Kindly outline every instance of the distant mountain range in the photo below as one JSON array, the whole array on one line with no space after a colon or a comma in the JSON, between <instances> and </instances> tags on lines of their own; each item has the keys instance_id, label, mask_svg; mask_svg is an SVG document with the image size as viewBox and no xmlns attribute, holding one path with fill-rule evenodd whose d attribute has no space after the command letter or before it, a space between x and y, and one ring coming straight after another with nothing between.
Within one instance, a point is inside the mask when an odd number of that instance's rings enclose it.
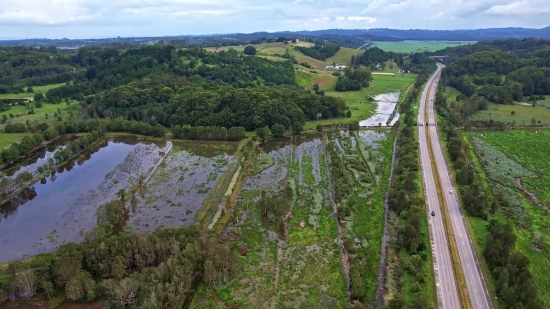
<instances>
[{"instance_id":1,"label":"distant mountain range","mask_svg":"<svg viewBox=\"0 0 550 309\"><path fill-rule=\"evenodd\" d=\"M473 41L503 39L520 39L530 37L550 39L550 27L540 29L524 28L493 28L483 29L461 30L431 30L411 29L407 30L389 29L385 28L348 30L340 29L333 29L314 31L302 31L297 33L311 35L324 35L328 34L337 35L358 36L366 38L370 36L385 37L403 40L441 40L464 41Z\"/></svg>"},{"instance_id":2,"label":"distant mountain range","mask_svg":"<svg viewBox=\"0 0 550 309\"><path fill-rule=\"evenodd\" d=\"M462 30L429 30L415 29L403 30L382 28L370 29L331 29L311 31L294 31L243 33L200 35L187 35L164 37L139 37L92 39L22 39L0 40L0 45L7 46L21 45L40 46L56 46L64 48L75 48L88 45L110 45L114 43L129 45L139 45L153 43L160 41L168 41L182 39L191 44L210 45L244 44L260 40L284 38L323 38L348 47L358 47L369 41L431 40L468 41L474 41L504 39L519 39L531 37L550 39L550 27L540 29L524 28L497 28Z\"/></svg>"}]
</instances>

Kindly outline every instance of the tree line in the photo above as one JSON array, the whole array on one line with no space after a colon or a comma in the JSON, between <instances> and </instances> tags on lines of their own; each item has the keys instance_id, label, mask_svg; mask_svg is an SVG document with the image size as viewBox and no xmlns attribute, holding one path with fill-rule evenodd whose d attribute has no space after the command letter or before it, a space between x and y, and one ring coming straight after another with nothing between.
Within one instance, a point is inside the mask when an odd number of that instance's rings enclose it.
<instances>
[{"instance_id":1,"label":"tree line","mask_svg":"<svg viewBox=\"0 0 550 309\"><path fill-rule=\"evenodd\" d=\"M318 113L325 119L344 116L348 108L342 99L312 94L308 91L302 91L261 86L252 88L236 88L227 86L211 85L206 87L188 86L171 88L162 85L148 86L146 80L127 85L116 87L103 96L98 95L87 98L85 106L90 116L96 115L101 118L112 118L123 117L127 119L147 122L153 125L160 124L166 127L189 125L193 127L206 126L231 128L232 127L243 127L248 131L252 131L258 128L280 124L289 129L295 122L303 123L308 120L315 120Z\"/></svg>"},{"instance_id":2,"label":"tree line","mask_svg":"<svg viewBox=\"0 0 550 309\"><path fill-rule=\"evenodd\" d=\"M508 308L516 308L543 309L544 305L538 296L537 288L532 275L529 269L530 262L526 255L515 249L516 236L510 223L505 223L494 220L490 220L488 228L489 232L483 254L486 259L494 277L497 281L496 291L501 299L505 302Z\"/></svg>"},{"instance_id":3,"label":"tree line","mask_svg":"<svg viewBox=\"0 0 550 309\"><path fill-rule=\"evenodd\" d=\"M55 166L67 161L78 153L104 137L106 128L102 126L97 129L83 136L77 138L67 143L66 147L55 152L54 159L50 158L44 165L38 167L36 175L40 175L54 168ZM35 133L31 136L25 136L19 144L15 143L11 146L0 153L0 164L4 162L8 163L17 158L28 153L35 147L41 145L44 140L44 136L51 133ZM3 177L0 181L0 200L4 199L23 187L33 179L34 175L30 172L24 172L13 178ZM48 128L53 132L56 128Z\"/></svg>"},{"instance_id":4,"label":"tree line","mask_svg":"<svg viewBox=\"0 0 550 309\"><path fill-rule=\"evenodd\" d=\"M239 273L239 268L236 262L236 254L232 252L227 244L220 244L210 235L196 227L178 227L158 230L151 234L125 234L113 235L102 233L95 233L83 243L79 244L72 243L63 245L54 253L39 255L28 262L12 262L0 277L0 303L6 301L9 295L16 295L20 297L32 297L39 294L48 299L63 296L70 300L85 302L100 298L106 298L117 307L130 306L142 308L180 308L191 294L195 285L202 282L209 287L227 283Z\"/></svg>"},{"instance_id":5,"label":"tree line","mask_svg":"<svg viewBox=\"0 0 550 309\"><path fill-rule=\"evenodd\" d=\"M224 127L214 127L206 126L192 127L188 125L181 126L177 125L172 127L172 131L173 137L178 138L182 138L184 137L193 140L199 139L202 140L229 140L236 141L245 138L246 132L243 127L232 127L228 129Z\"/></svg>"}]
</instances>

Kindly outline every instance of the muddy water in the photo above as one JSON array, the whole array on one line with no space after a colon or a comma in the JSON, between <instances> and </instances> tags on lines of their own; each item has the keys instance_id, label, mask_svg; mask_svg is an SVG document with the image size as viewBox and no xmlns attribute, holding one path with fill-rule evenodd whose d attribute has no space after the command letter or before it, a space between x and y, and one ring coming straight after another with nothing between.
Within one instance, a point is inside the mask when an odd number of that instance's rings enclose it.
<instances>
[{"instance_id":1,"label":"muddy water","mask_svg":"<svg viewBox=\"0 0 550 309\"><path fill-rule=\"evenodd\" d=\"M141 170L145 173L160 159L158 153L160 148L153 144L145 144L134 141L110 140L84 154L79 160L69 162L53 172L46 178L26 190L16 198L0 206L0 263L53 251L60 245L69 242L78 242L82 240L78 233L82 230L91 230L96 223L95 211L98 206L116 198L116 191L127 188L137 181L136 172Z\"/></svg>"},{"instance_id":2,"label":"muddy water","mask_svg":"<svg viewBox=\"0 0 550 309\"><path fill-rule=\"evenodd\" d=\"M374 115L367 119L359 122L360 127L375 127L380 126L385 127L387 123L395 109L399 100L400 92L395 92L393 93L387 93L378 95L374 97L377 105L377 109ZM392 125L398 120L400 115L397 113L392 120L391 125Z\"/></svg>"},{"instance_id":3,"label":"muddy water","mask_svg":"<svg viewBox=\"0 0 550 309\"><path fill-rule=\"evenodd\" d=\"M221 177L228 167L235 163L235 157L230 155L226 152L212 157L200 156L182 149L174 149L164 160L153 176L146 184L146 189L142 194L138 194L136 206L132 210L128 224L135 232L151 232L160 227L176 227L182 225L189 225L195 222L196 213L202 208L205 200L215 187Z\"/></svg>"}]
</instances>

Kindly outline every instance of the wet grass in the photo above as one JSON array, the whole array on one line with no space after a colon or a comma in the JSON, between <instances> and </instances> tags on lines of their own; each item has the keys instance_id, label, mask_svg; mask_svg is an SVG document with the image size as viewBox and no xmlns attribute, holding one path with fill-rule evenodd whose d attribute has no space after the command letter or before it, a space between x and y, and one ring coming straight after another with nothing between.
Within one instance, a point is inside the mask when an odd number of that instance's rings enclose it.
<instances>
[{"instance_id":1,"label":"wet grass","mask_svg":"<svg viewBox=\"0 0 550 309\"><path fill-rule=\"evenodd\" d=\"M483 164L484 156L481 156L479 151L474 155L472 149L471 153L474 157L473 163L481 177L482 183L485 187L499 188L516 208L520 208L525 218L519 220L509 214L509 210L500 210L492 219L511 222L515 227L516 241L516 248L530 259L530 269L539 292L539 297L544 303L546 307L550 306L550 296L545 292L550 286L550 267L548 263L550 259L550 230L549 213L526 198L515 184L511 184L514 179L514 174L509 174L508 186L498 186L494 179L491 175L501 172L493 165ZM484 132L481 139L480 134L464 133L467 142L476 137L493 146L495 152L499 152L510 160L515 161L531 172L537 175L537 179L525 179L521 182L527 190L535 194L544 204L548 205L548 177L545 172L550 165L543 155L550 145L550 132L541 130L537 133L530 131L510 131L505 133L497 132ZM474 234L478 250L484 248L487 232L487 221L475 218L468 218L470 229ZM534 236L539 233L545 237L545 244L542 251L534 250L533 241ZM497 282L493 280L493 286ZM475 147L472 142L471 147Z\"/></svg>"},{"instance_id":2,"label":"wet grass","mask_svg":"<svg viewBox=\"0 0 550 309\"><path fill-rule=\"evenodd\" d=\"M471 120L485 120L483 121L492 120L508 123L512 127L527 126L531 126L533 118L537 124L539 120L543 126L550 126L550 108L544 106L538 105L534 107L530 106L525 106L517 104L511 105L494 104L490 102L488 110L482 110L477 112L470 117Z\"/></svg>"},{"instance_id":3,"label":"wet grass","mask_svg":"<svg viewBox=\"0 0 550 309\"><path fill-rule=\"evenodd\" d=\"M332 208L328 202L328 171L322 169L324 162L323 148L319 140L315 141L316 136L306 135L294 138L294 146L290 139L270 140L260 145L255 157L256 163L249 166L244 172L251 175L238 193L237 201L226 229L222 233L221 239L229 239L237 230L238 238L231 246L235 250L246 248L247 254L238 259L242 269L241 276L229 284L215 289L205 289L196 295L191 308L208 308L222 302L238 305L242 308L299 308L307 307L318 308L346 308L348 303L339 246L334 240L338 234L336 221L330 215ZM273 231L271 225L263 223L256 203L263 189L280 190L285 183L294 188L295 195L291 217L288 225L289 235L285 238ZM273 157L274 166L255 176L252 172L266 160L265 155ZM306 224L301 228L301 221ZM280 174L286 170L287 174Z\"/></svg>"},{"instance_id":4,"label":"wet grass","mask_svg":"<svg viewBox=\"0 0 550 309\"><path fill-rule=\"evenodd\" d=\"M324 148L321 143L299 141L296 145L292 167L292 178L291 182L296 188L296 204L292 209L292 216L289 222L289 234L285 248L280 281L277 293L277 308L328 307L344 308L347 304L346 289L340 252L340 248L334 241L338 236L338 229L335 219L330 216L332 208L328 200L328 175L325 163ZM304 228L300 227L303 221ZM316 150L323 151L319 154ZM317 183L316 179L322 180Z\"/></svg>"},{"instance_id":5,"label":"wet grass","mask_svg":"<svg viewBox=\"0 0 550 309\"><path fill-rule=\"evenodd\" d=\"M550 162L547 155L550 151L550 131L544 130L535 131L519 130L513 130L505 133L497 132L487 132L482 134L486 137L483 140L494 146L511 160L516 161L527 170L537 176L537 178L531 179L523 179L522 184L530 192L535 193L540 200L547 205L550 205L550 174L546 173L550 170ZM514 177L518 175L510 175L510 177Z\"/></svg>"},{"instance_id":6,"label":"wet grass","mask_svg":"<svg viewBox=\"0 0 550 309\"><path fill-rule=\"evenodd\" d=\"M374 170L374 176L378 176L380 180L379 184L373 183L369 190L365 190L360 182L355 181L355 190L347 200L342 202L348 205L353 210L351 216L345 218L346 222L346 234L350 237L359 238L361 245L356 246L357 251L350 253L350 263L359 263L359 256L367 257L365 262L358 265L364 273L364 277L366 289L366 303L375 303L378 284L378 274L381 256L381 245L384 228L385 196L388 185L395 136L390 130L378 131L385 135L385 139L374 142L370 145L364 144L363 139L357 138L355 146L345 135L337 135L340 142L345 152L343 156L344 162L348 162L352 158L357 158L365 164L375 166L370 171ZM362 156L361 147L369 150L369 157ZM378 150L372 151L373 146ZM377 166L382 167L377 170Z\"/></svg>"}]
</instances>

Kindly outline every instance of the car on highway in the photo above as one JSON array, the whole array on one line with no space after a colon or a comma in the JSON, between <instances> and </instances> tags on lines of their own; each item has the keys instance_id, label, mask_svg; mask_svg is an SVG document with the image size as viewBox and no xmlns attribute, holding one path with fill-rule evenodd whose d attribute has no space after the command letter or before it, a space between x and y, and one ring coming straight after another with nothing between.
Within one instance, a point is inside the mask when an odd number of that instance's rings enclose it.
<instances>
[{"instance_id":1,"label":"car on highway","mask_svg":"<svg viewBox=\"0 0 550 309\"><path fill-rule=\"evenodd\" d=\"M453 194L453 191L451 190L448 191L450 192L448 193Z\"/></svg>"},{"instance_id":2,"label":"car on highway","mask_svg":"<svg viewBox=\"0 0 550 309\"><path fill-rule=\"evenodd\" d=\"M432 211L431 214L431 216L435 216L435 211Z\"/></svg>"}]
</instances>

